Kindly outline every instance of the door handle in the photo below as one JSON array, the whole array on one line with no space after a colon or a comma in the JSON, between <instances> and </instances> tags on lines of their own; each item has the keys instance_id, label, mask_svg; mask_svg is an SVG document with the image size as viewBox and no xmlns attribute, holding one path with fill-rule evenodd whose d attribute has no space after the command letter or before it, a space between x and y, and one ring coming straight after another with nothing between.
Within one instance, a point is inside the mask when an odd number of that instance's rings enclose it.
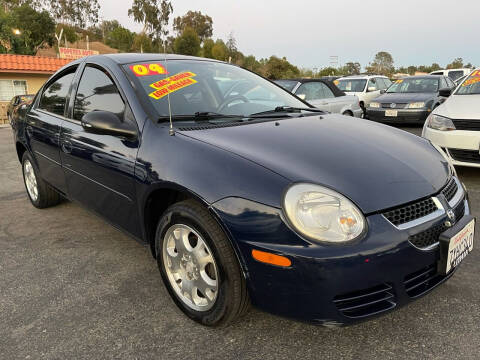
<instances>
[{"instance_id":1,"label":"door handle","mask_svg":"<svg viewBox=\"0 0 480 360\"><path fill-rule=\"evenodd\" d=\"M30 137L32 137L33 133L33 128L29 125L27 125L26 130L27 135Z\"/></svg>"},{"instance_id":2,"label":"door handle","mask_svg":"<svg viewBox=\"0 0 480 360\"><path fill-rule=\"evenodd\" d=\"M72 152L72 143L68 141L63 141L61 145L61 147L64 153L69 154Z\"/></svg>"}]
</instances>

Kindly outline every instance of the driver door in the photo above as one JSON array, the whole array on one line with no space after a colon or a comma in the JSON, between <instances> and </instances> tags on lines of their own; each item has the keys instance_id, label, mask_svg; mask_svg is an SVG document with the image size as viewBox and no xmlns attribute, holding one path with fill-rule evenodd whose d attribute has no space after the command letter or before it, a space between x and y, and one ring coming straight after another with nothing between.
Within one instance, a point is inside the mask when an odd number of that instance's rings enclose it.
<instances>
[{"instance_id":1,"label":"driver door","mask_svg":"<svg viewBox=\"0 0 480 360\"><path fill-rule=\"evenodd\" d=\"M122 96L112 76L104 69L95 65L89 64L84 67L77 90L73 92L74 99L70 103L70 107L67 118L63 123L60 137L62 162L64 169L69 196L104 217L110 222L137 236L141 236L135 199L135 191L134 168L139 144L138 140L128 140L117 136L95 134L84 130L81 124L81 120L84 115L96 110L108 111L117 115L119 122L126 121L136 122L127 103Z\"/></svg>"}]
</instances>

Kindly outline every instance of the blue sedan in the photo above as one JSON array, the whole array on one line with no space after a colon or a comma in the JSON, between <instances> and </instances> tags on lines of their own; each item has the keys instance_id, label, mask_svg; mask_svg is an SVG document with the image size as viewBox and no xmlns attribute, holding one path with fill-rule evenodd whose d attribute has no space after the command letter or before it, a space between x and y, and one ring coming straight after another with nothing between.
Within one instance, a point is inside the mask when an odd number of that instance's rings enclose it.
<instances>
[{"instance_id":1,"label":"blue sedan","mask_svg":"<svg viewBox=\"0 0 480 360\"><path fill-rule=\"evenodd\" d=\"M191 319L208 326L227 325L247 312L250 304L276 314L327 326L348 324L390 311L422 296L449 278L472 248L475 219L470 215L467 193L442 150L426 140L381 124L321 112L264 78L237 66L208 59L172 55L144 54L119 54L88 57L69 63L46 82L15 127L14 137L28 195L34 207L45 208L59 203L63 197L79 203L151 248L164 283L175 304Z\"/></svg>"}]
</instances>

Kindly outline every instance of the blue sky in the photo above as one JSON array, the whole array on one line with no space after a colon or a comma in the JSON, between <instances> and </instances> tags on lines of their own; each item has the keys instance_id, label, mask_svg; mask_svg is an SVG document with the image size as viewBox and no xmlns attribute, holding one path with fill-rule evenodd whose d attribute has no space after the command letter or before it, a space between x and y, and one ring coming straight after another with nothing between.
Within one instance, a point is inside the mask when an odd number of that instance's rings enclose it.
<instances>
[{"instance_id":1,"label":"blue sky","mask_svg":"<svg viewBox=\"0 0 480 360\"><path fill-rule=\"evenodd\" d=\"M465 0L461 2L448 2L429 0L380 1L376 0L302 0L292 1L278 0L274 1L266 0L173 0L174 16L182 15L189 10L198 10L211 16L214 23L214 38L227 38L229 33L233 30L239 49L245 54L253 54L258 58L267 57L271 55L286 56L289 61L301 67L328 67L332 55L338 56L340 64L351 61L358 61L365 67L379 50L392 53L396 66L429 64L436 62L443 66L460 56L466 61L480 66L480 24L477 17L480 12L480 0ZM117 1L99 0L102 8L100 15L105 19L117 19L124 26L138 32L141 27L128 17L127 12L132 0Z\"/></svg>"}]
</instances>

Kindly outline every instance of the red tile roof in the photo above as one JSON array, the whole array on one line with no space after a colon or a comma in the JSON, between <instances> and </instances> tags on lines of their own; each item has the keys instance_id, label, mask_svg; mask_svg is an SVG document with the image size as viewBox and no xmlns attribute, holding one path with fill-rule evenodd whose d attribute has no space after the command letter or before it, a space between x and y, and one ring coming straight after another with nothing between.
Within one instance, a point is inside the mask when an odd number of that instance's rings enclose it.
<instances>
[{"instance_id":1,"label":"red tile roof","mask_svg":"<svg viewBox=\"0 0 480 360\"><path fill-rule=\"evenodd\" d=\"M72 60L67 59L61 59L52 57L36 56L23 55L5 54L0 54L0 72L40 73L53 73Z\"/></svg>"}]
</instances>

